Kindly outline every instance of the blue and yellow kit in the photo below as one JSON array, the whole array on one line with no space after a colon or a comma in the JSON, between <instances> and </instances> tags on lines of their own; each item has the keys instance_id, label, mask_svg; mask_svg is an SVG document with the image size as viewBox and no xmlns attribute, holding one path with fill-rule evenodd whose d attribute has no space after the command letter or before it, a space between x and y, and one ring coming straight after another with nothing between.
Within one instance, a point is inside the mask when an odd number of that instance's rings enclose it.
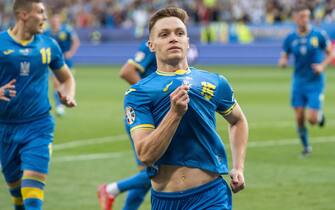
<instances>
[{"instance_id":1,"label":"blue and yellow kit","mask_svg":"<svg viewBox=\"0 0 335 210\"><path fill-rule=\"evenodd\" d=\"M325 77L324 73L315 73L312 67L312 64L318 64L322 62L325 56L325 52L326 48L330 46L330 41L325 31L321 31L315 28L311 27L309 31L305 34L300 34L296 31L289 34L284 41L283 46L283 51L288 55L293 55L294 59L294 68L292 84L292 107L303 107L307 106L314 109L320 109L321 103L320 99L322 95L324 89L325 83Z\"/></svg>"},{"instance_id":2,"label":"blue and yellow kit","mask_svg":"<svg viewBox=\"0 0 335 210\"><path fill-rule=\"evenodd\" d=\"M226 79L222 76L193 68L186 70L179 70L175 72L162 72L158 70L131 87L126 93L124 104L125 114L125 123L131 132L139 128L153 129L157 127L170 109L170 95L175 89L183 84L190 85L189 95L190 99L188 111L185 114L167 150L158 161L154 164L155 168L159 168L159 165L177 165L198 168L220 174L224 174L228 173L227 159L224 145L219 135L216 130L216 122L215 113L218 112L224 115L230 114L236 104L232 88Z\"/></svg>"},{"instance_id":3,"label":"blue and yellow kit","mask_svg":"<svg viewBox=\"0 0 335 210\"><path fill-rule=\"evenodd\" d=\"M145 78L146 77L157 70L156 58L154 53L150 51L150 50L147 44L147 41L144 42L143 41L135 54L134 58L128 60L128 62L129 62L136 66L139 71L139 74L141 78Z\"/></svg>"},{"instance_id":4,"label":"blue and yellow kit","mask_svg":"<svg viewBox=\"0 0 335 210\"><path fill-rule=\"evenodd\" d=\"M47 174L50 155L50 145L53 139L54 123L49 113L51 107L48 98L48 69L58 70L62 68L65 64L61 50L56 42L52 39L44 35L35 35L31 41L27 42L18 41L12 36L10 31L0 33L0 86L3 86L13 79L16 79L15 88L17 92L15 97L11 98L10 102L4 101L0 101L0 151L2 167L7 182L12 182L17 180L22 176L22 171L27 169L36 171Z\"/></svg>"},{"instance_id":5,"label":"blue and yellow kit","mask_svg":"<svg viewBox=\"0 0 335 210\"><path fill-rule=\"evenodd\" d=\"M63 54L67 52L71 49L73 42L73 37L78 35L76 33L71 26L64 24L63 24L58 32L54 33L49 27L44 33L44 34L49 36L56 40L60 47L63 53ZM71 59L65 59L66 64L71 68L73 67L73 60Z\"/></svg>"}]
</instances>

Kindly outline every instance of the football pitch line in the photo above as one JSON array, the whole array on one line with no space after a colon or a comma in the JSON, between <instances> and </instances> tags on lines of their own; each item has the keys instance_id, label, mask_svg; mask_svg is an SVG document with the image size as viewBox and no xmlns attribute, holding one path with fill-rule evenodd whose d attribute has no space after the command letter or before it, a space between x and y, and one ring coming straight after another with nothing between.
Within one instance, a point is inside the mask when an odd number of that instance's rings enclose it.
<instances>
[{"instance_id":1,"label":"football pitch line","mask_svg":"<svg viewBox=\"0 0 335 210\"><path fill-rule=\"evenodd\" d=\"M124 134L121 135L111 136L102 137L87 139L72 141L67 143L57 144L54 145L54 150L56 151L63 150L80 147L93 145L106 143L119 141L124 140L128 138L128 136Z\"/></svg>"},{"instance_id":2,"label":"football pitch line","mask_svg":"<svg viewBox=\"0 0 335 210\"><path fill-rule=\"evenodd\" d=\"M85 161L92 160L98 160L105 159L120 158L131 155L131 152L112 152L110 153L96 153L80 155L74 155L58 157L53 158L52 162L62 162L60 163L67 162ZM249 141L248 146L248 148L259 148L264 147L283 146L296 145L300 144L300 142L297 138L294 138L290 139L280 139L276 140L256 141ZM329 143L335 143L335 136L326 136L322 137L316 137L312 139L312 145L314 144ZM112 139L112 136L108 138ZM115 136L118 137L120 136Z\"/></svg>"},{"instance_id":3,"label":"football pitch line","mask_svg":"<svg viewBox=\"0 0 335 210\"><path fill-rule=\"evenodd\" d=\"M102 137L87 139L77 140L65 143L57 144L54 145L54 150L57 151L76 148L78 147L82 147L100 144L115 142L125 140L129 137L125 134L121 134L123 135L119 135ZM251 129L263 128L274 127L278 128L295 126L293 121L283 121L281 122L276 122L258 123L250 124L249 127ZM333 125L335 124L335 120L328 120L327 123L329 125Z\"/></svg>"}]
</instances>

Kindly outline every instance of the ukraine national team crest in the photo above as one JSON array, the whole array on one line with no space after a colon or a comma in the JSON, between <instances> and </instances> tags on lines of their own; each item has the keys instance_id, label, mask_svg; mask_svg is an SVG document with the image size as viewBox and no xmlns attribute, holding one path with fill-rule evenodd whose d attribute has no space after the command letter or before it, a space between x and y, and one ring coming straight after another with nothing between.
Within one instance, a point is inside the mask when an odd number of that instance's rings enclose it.
<instances>
[{"instance_id":1,"label":"ukraine national team crest","mask_svg":"<svg viewBox=\"0 0 335 210\"><path fill-rule=\"evenodd\" d=\"M21 62L20 65L21 69L20 67L20 76L29 76L30 70L30 63L25 61L26 62Z\"/></svg>"},{"instance_id":2,"label":"ukraine national team crest","mask_svg":"<svg viewBox=\"0 0 335 210\"><path fill-rule=\"evenodd\" d=\"M136 117L135 112L133 108L129 106L127 106L125 110L126 119L128 124L130 125L134 123Z\"/></svg>"},{"instance_id":3,"label":"ukraine national team crest","mask_svg":"<svg viewBox=\"0 0 335 210\"><path fill-rule=\"evenodd\" d=\"M311 40L311 45L314 47L318 47L319 44L318 39L317 37L312 37Z\"/></svg>"},{"instance_id":4,"label":"ukraine national team crest","mask_svg":"<svg viewBox=\"0 0 335 210\"><path fill-rule=\"evenodd\" d=\"M65 32L61 32L59 35L59 39L62 41L65 41L67 38L67 34Z\"/></svg>"}]
</instances>

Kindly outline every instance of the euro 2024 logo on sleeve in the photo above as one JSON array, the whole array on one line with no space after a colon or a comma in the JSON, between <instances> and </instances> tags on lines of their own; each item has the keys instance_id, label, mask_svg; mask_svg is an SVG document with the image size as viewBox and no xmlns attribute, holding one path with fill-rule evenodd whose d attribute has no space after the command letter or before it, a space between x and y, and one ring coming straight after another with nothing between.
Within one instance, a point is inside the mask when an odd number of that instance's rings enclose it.
<instances>
[{"instance_id":1,"label":"euro 2024 logo on sleeve","mask_svg":"<svg viewBox=\"0 0 335 210\"><path fill-rule=\"evenodd\" d=\"M128 124L130 125L134 123L136 117L135 112L133 108L129 106L127 106L125 110L126 119Z\"/></svg>"}]
</instances>

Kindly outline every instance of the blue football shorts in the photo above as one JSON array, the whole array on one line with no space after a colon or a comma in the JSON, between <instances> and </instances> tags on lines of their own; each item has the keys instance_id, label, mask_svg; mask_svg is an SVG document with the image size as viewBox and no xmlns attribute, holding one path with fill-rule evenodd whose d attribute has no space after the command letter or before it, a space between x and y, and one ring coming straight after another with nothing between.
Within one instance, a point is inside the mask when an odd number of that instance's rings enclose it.
<instances>
[{"instance_id":1,"label":"blue football shorts","mask_svg":"<svg viewBox=\"0 0 335 210\"><path fill-rule=\"evenodd\" d=\"M0 124L0 155L3 174L7 183L12 183L21 179L24 170L30 170L46 174L48 173L48 167L52 149L52 145L54 129L54 122L52 116L48 116L31 122L18 124L14 123L10 124Z\"/></svg>"},{"instance_id":2,"label":"blue football shorts","mask_svg":"<svg viewBox=\"0 0 335 210\"><path fill-rule=\"evenodd\" d=\"M323 89L317 87L315 88L311 88L295 87L297 88L293 88L291 95L291 103L292 107L296 108L301 107L306 107L311 109L320 110L322 107L324 98Z\"/></svg>"},{"instance_id":3,"label":"blue football shorts","mask_svg":"<svg viewBox=\"0 0 335 210\"><path fill-rule=\"evenodd\" d=\"M230 189L225 181L222 177L220 177L208 183L195 188L180 192L157 192L152 189L151 194L151 198L152 210L232 210L232 195Z\"/></svg>"}]
</instances>

